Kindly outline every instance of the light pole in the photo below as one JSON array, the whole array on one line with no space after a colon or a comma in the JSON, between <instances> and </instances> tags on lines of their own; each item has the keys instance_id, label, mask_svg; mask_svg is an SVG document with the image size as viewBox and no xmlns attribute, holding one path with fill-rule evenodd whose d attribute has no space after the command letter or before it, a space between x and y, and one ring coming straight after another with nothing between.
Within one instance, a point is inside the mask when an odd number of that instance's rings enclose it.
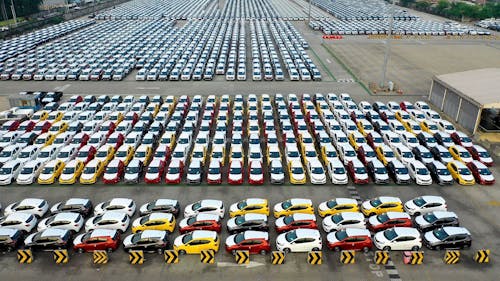
<instances>
[{"instance_id":1,"label":"light pole","mask_svg":"<svg viewBox=\"0 0 500 281\"><path fill-rule=\"evenodd\" d=\"M11 11L13 16L14 22L14 24L17 28L17 18L14 5L13 0L11 0Z\"/></svg>"},{"instance_id":2,"label":"light pole","mask_svg":"<svg viewBox=\"0 0 500 281\"><path fill-rule=\"evenodd\" d=\"M396 0L392 0L390 16L389 21L389 26L388 35L386 41L386 47L383 66L382 71L382 78L380 82L380 86L381 88L385 87L387 69L388 61L390 56L391 46L392 32L395 9L395 6L394 1Z\"/></svg>"}]
</instances>

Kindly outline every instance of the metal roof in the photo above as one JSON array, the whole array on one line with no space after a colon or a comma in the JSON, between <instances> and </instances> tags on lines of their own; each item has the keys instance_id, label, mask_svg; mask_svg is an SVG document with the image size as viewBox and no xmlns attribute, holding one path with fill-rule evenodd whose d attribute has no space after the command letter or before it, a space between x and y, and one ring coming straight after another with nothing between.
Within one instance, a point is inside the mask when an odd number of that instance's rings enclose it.
<instances>
[{"instance_id":1,"label":"metal roof","mask_svg":"<svg viewBox=\"0 0 500 281\"><path fill-rule=\"evenodd\" d=\"M483 69L479 69L434 76L436 77L433 79L437 81L461 96L485 108L500 108L500 68L487 68Z\"/></svg>"}]
</instances>

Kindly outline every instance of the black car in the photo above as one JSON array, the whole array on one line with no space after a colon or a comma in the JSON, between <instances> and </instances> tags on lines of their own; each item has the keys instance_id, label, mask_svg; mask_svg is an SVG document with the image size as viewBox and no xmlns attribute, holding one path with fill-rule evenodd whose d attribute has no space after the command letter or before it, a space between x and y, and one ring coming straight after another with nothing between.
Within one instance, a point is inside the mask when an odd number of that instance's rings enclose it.
<instances>
[{"instance_id":1,"label":"black car","mask_svg":"<svg viewBox=\"0 0 500 281\"><path fill-rule=\"evenodd\" d=\"M442 160L447 158L451 160L452 156L448 150L442 146L440 145L433 147L430 150L430 151L434 157L434 159L435 159L441 162L445 162Z\"/></svg>"},{"instance_id":2,"label":"black car","mask_svg":"<svg viewBox=\"0 0 500 281\"><path fill-rule=\"evenodd\" d=\"M144 103L146 107L150 102L150 100L149 96L145 95L143 95L139 97L139 102Z\"/></svg>"},{"instance_id":3,"label":"black car","mask_svg":"<svg viewBox=\"0 0 500 281\"><path fill-rule=\"evenodd\" d=\"M109 100L112 102L118 103L122 103L123 101L123 97L120 95L116 95L114 96Z\"/></svg>"},{"instance_id":4,"label":"black car","mask_svg":"<svg viewBox=\"0 0 500 281\"><path fill-rule=\"evenodd\" d=\"M61 99L63 95L63 92L57 91L55 92L48 92L44 98L42 99L42 103L45 104L52 102L59 102Z\"/></svg>"},{"instance_id":5,"label":"black car","mask_svg":"<svg viewBox=\"0 0 500 281\"><path fill-rule=\"evenodd\" d=\"M55 214L63 212L72 212L81 214L84 217L88 217L92 211L93 207L93 206L92 202L88 199L80 198L71 198L67 200L66 201L57 203L50 208L51 214Z\"/></svg>"},{"instance_id":6,"label":"black car","mask_svg":"<svg viewBox=\"0 0 500 281\"><path fill-rule=\"evenodd\" d=\"M430 134L425 132L420 132L416 137L421 145L426 147L429 148L431 147L430 144L433 143L435 144L437 142L434 137Z\"/></svg>"},{"instance_id":7,"label":"black car","mask_svg":"<svg viewBox=\"0 0 500 281\"><path fill-rule=\"evenodd\" d=\"M264 231L268 231L268 224L267 215L262 214L249 213L244 215L234 217L227 222L227 231L231 234L248 230Z\"/></svg>"},{"instance_id":8,"label":"black car","mask_svg":"<svg viewBox=\"0 0 500 281\"><path fill-rule=\"evenodd\" d=\"M439 145L444 145L444 141L453 143L452 139L448 136L450 135L440 132L438 132L433 135L433 136L436 141Z\"/></svg>"},{"instance_id":9,"label":"black car","mask_svg":"<svg viewBox=\"0 0 500 281\"><path fill-rule=\"evenodd\" d=\"M62 229L54 228L48 228L44 230L30 235L24 240L25 247L29 249L34 250L50 251L56 249L66 249L70 248L71 244L71 231Z\"/></svg>"},{"instance_id":10,"label":"black car","mask_svg":"<svg viewBox=\"0 0 500 281\"><path fill-rule=\"evenodd\" d=\"M147 215L153 213L153 212L170 213L177 217L180 211L180 205L178 201L179 200L171 199L158 199L155 201L153 201L145 204L141 206L139 211L141 216Z\"/></svg>"},{"instance_id":11,"label":"black car","mask_svg":"<svg viewBox=\"0 0 500 281\"><path fill-rule=\"evenodd\" d=\"M0 251L3 252L10 252L18 248L22 245L23 241L23 233L21 230L10 228L3 227L1 228L0 229Z\"/></svg>"},{"instance_id":12,"label":"black car","mask_svg":"<svg viewBox=\"0 0 500 281\"><path fill-rule=\"evenodd\" d=\"M412 153L414 154L416 160L418 160L425 164L425 163L429 161L424 161L424 159L434 158L430 152L425 146L420 145L418 146L417 146L412 149Z\"/></svg>"},{"instance_id":13,"label":"black car","mask_svg":"<svg viewBox=\"0 0 500 281\"><path fill-rule=\"evenodd\" d=\"M147 252L157 252L162 254L164 250L168 248L168 236L166 231L150 230L144 230L142 232L130 235L123 240L124 249L127 253L132 250L141 250Z\"/></svg>"},{"instance_id":14,"label":"black car","mask_svg":"<svg viewBox=\"0 0 500 281\"><path fill-rule=\"evenodd\" d=\"M388 174L386 167L379 161L375 160L367 163L366 168L367 166L367 171L372 180L375 184L386 184L390 181L388 177L383 179L380 178L381 176L384 177L383 175L387 175L387 172Z\"/></svg>"},{"instance_id":15,"label":"black car","mask_svg":"<svg viewBox=\"0 0 500 281\"><path fill-rule=\"evenodd\" d=\"M149 126L150 125L153 123L154 118L152 113L150 112L144 112L143 114L139 116L139 120L142 121Z\"/></svg>"},{"instance_id":16,"label":"black car","mask_svg":"<svg viewBox=\"0 0 500 281\"><path fill-rule=\"evenodd\" d=\"M387 124L387 123L382 120L374 120L376 121L372 122L374 130L380 134L383 135L383 132L388 131L390 131L390 127Z\"/></svg>"},{"instance_id":17,"label":"black car","mask_svg":"<svg viewBox=\"0 0 500 281\"><path fill-rule=\"evenodd\" d=\"M83 123L79 121L71 122L67 130L69 132L73 132L76 136L76 134L80 133L83 128Z\"/></svg>"},{"instance_id":18,"label":"black car","mask_svg":"<svg viewBox=\"0 0 500 281\"><path fill-rule=\"evenodd\" d=\"M380 102L376 102L372 104L372 106L373 110L377 112L378 113L380 113L380 111L388 110L388 108L384 103Z\"/></svg>"},{"instance_id":19,"label":"black car","mask_svg":"<svg viewBox=\"0 0 500 281\"><path fill-rule=\"evenodd\" d=\"M387 170L389 175L393 180L396 184L410 184L411 182L411 177L409 176L409 172L407 167L398 160L394 160L396 161L392 161L387 164Z\"/></svg>"},{"instance_id":20,"label":"black car","mask_svg":"<svg viewBox=\"0 0 500 281\"><path fill-rule=\"evenodd\" d=\"M458 217L454 212L444 211L436 211L425 214L416 217L414 222L414 226L422 232L427 232L439 228L449 226L455 226L455 227L459 226L459 221Z\"/></svg>"},{"instance_id":21,"label":"black car","mask_svg":"<svg viewBox=\"0 0 500 281\"><path fill-rule=\"evenodd\" d=\"M58 109L59 105L58 103L54 102L46 104L43 108L43 110L50 111L48 112L53 111L54 111Z\"/></svg>"},{"instance_id":22,"label":"black car","mask_svg":"<svg viewBox=\"0 0 500 281\"><path fill-rule=\"evenodd\" d=\"M451 249L461 249L470 248L472 242L472 238L470 232L466 228L460 227L442 227L425 233L423 236L423 242L428 248L432 250Z\"/></svg>"},{"instance_id":23,"label":"black car","mask_svg":"<svg viewBox=\"0 0 500 281\"><path fill-rule=\"evenodd\" d=\"M91 103L87 109L87 111L92 111L97 112L101 110L104 104L105 103L97 102L93 102L95 103Z\"/></svg>"},{"instance_id":24,"label":"black car","mask_svg":"<svg viewBox=\"0 0 500 281\"><path fill-rule=\"evenodd\" d=\"M440 162L436 161L432 161L432 162L425 164L428 169L431 175L432 179L440 185L450 185L454 183L453 179L452 178L448 181L443 179L443 176L447 177L451 175L448 169Z\"/></svg>"}]
</instances>

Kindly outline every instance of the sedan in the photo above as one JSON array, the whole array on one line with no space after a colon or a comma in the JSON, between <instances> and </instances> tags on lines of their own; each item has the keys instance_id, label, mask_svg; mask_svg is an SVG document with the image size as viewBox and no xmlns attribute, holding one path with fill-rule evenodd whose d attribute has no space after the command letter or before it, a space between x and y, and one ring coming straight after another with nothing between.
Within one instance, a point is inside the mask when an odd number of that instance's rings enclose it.
<instances>
[{"instance_id":1,"label":"sedan","mask_svg":"<svg viewBox=\"0 0 500 281\"><path fill-rule=\"evenodd\" d=\"M48 228L57 228L69 230L73 233L79 232L83 225L84 221L83 217L79 213L63 212L51 216L42 220L38 223L37 230L40 231L44 230Z\"/></svg>"},{"instance_id":2,"label":"sedan","mask_svg":"<svg viewBox=\"0 0 500 281\"><path fill-rule=\"evenodd\" d=\"M366 228L365 218L363 214L359 212L343 212L333 215L327 216L323 219L322 226L325 232L329 233L328 232L340 230L347 228Z\"/></svg>"},{"instance_id":3,"label":"sedan","mask_svg":"<svg viewBox=\"0 0 500 281\"><path fill-rule=\"evenodd\" d=\"M168 237L167 232L158 230L145 230L145 231L127 236L123 241L124 250L126 251L139 250L147 252L157 252L161 255L168 247Z\"/></svg>"},{"instance_id":4,"label":"sedan","mask_svg":"<svg viewBox=\"0 0 500 281\"><path fill-rule=\"evenodd\" d=\"M465 249L470 248L472 242L472 238L470 233L467 229L462 227L457 227L447 226L424 233L423 238L424 243L428 248L432 250L451 249Z\"/></svg>"},{"instance_id":5,"label":"sedan","mask_svg":"<svg viewBox=\"0 0 500 281\"><path fill-rule=\"evenodd\" d=\"M182 234L196 230L207 230L214 231L220 234L221 228L221 224L219 215L207 214L198 214L197 216L185 218L179 222L179 230L181 234Z\"/></svg>"},{"instance_id":6,"label":"sedan","mask_svg":"<svg viewBox=\"0 0 500 281\"><path fill-rule=\"evenodd\" d=\"M495 179L492 173L485 164L477 160L475 160L467 164L467 166L470 170L476 181L482 185L491 185L495 183Z\"/></svg>"},{"instance_id":7,"label":"sedan","mask_svg":"<svg viewBox=\"0 0 500 281\"><path fill-rule=\"evenodd\" d=\"M265 255L271 251L271 247L269 241L269 233L261 231L255 231L249 230L244 232L232 235L227 238L225 243L226 251L233 254L236 254L236 251L249 251L250 254L258 254Z\"/></svg>"},{"instance_id":8,"label":"sedan","mask_svg":"<svg viewBox=\"0 0 500 281\"><path fill-rule=\"evenodd\" d=\"M108 229L117 230L121 232L125 232L129 226L130 220L129 216L125 213L119 212L109 211L111 212L105 212L104 214L95 216L88 219L85 224L85 231L89 232L88 231L96 229Z\"/></svg>"},{"instance_id":9,"label":"sedan","mask_svg":"<svg viewBox=\"0 0 500 281\"><path fill-rule=\"evenodd\" d=\"M285 233L279 234L276 240L276 247L278 251L282 251L286 253L295 252L301 252L320 251L322 248L322 241L321 236L319 231L314 229L296 229Z\"/></svg>"},{"instance_id":10,"label":"sedan","mask_svg":"<svg viewBox=\"0 0 500 281\"><path fill-rule=\"evenodd\" d=\"M28 233L35 227L38 221L36 217L34 215L26 213L17 212L9 215L1 219L0 220L0 227L5 228L10 228L19 230Z\"/></svg>"},{"instance_id":11,"label":"sedan","mask_svg":"<svg viewBox=\"0 0 500 281\"><path fill-rule=\"evenodd\" d=\"M378 232L389 228L396 227L413 227L412 221L410 215L406 213L400 212L389 212L383 213L378 215L372 216L368 218L368 229L373 232Z\"/></svg>"},{"instance_id":12,"label":"sedan","mask_svg":"<svg viewBox=\"0 0 500 281\"><path fill-rule=\"evenodd\" d=\"M115 198L108 201L97 204L94 209L94 214L96 215L100 215L104 213L109 211L118 212L122 212L126 214L131 218L134 214L136 209L136 205L134 201L132 199L124 198Z\"/></svg>"},{"instance_id":13,"label":"sedan","mask_svg":"<svg viewBox=\"0 0 500 281\"><path fill-rule=\"evenodd\" d=\"M336 251L340 251L351 250L367 252L373 248L372 241L370 231L366 229L352 228L346 228L346 229L329 233L327 236L327 247L332 250Z\"/></svg>"},{"instance_id":14,"label":"sedan","mask_svg":"<svg viewBox=\"0 0 500 281\"><path fill-rule=\"evenodd\" d=\"M248 230L268 231L268 222L267 215L262 214L258 214L248 213L248 214L237 216L232 218L228 220L227 225L227 231L231 234Z\"/></svg>"},{"instance_id":15,"label":"sedan","mask_svg":"<svg viewBox=\"0 0 500 281\"><path fill-rule=\"evenodd\" d=\"M377 249L385 251L395 250L412 251L418 251L422 247L422 243L418 229L407 227L393 227L395 228L388 229L384 231L378 232L374 235L374 244Z\"/></svg>"},{"instance_id":16,"label":"sedan","mask_svg":"<svg viewBox=\"0 0 500 281\"><path fill-rule=\"evenodd\" d=\"M120 234L117 230L105 229L97 229L92 231L76 236L73 242L73 249L79 253L88 252L92 252L97 250L111 252L115 250L119 247L120 239Z\"/></svg>"}]
</instances>

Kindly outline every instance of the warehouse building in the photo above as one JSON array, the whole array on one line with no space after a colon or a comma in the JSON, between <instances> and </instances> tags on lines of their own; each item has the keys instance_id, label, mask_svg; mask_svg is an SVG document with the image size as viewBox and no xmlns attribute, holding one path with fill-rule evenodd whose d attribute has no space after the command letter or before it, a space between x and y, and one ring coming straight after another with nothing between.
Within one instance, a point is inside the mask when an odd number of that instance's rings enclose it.
<instances>
[{"instance_id":1,"label":"warehouse building","mask_svg":"<svg viewBox=\"0 0 500 281\"><path fill-rule=\"evenodd\" d=\"M495 133L500 132L500 68L488 68L434 76L429 94L429 99L431 103L440 109L451 119L455 121L463 127L470 133L473 134L480 130L487 133Z\"/></svg>"}]
</instances>

